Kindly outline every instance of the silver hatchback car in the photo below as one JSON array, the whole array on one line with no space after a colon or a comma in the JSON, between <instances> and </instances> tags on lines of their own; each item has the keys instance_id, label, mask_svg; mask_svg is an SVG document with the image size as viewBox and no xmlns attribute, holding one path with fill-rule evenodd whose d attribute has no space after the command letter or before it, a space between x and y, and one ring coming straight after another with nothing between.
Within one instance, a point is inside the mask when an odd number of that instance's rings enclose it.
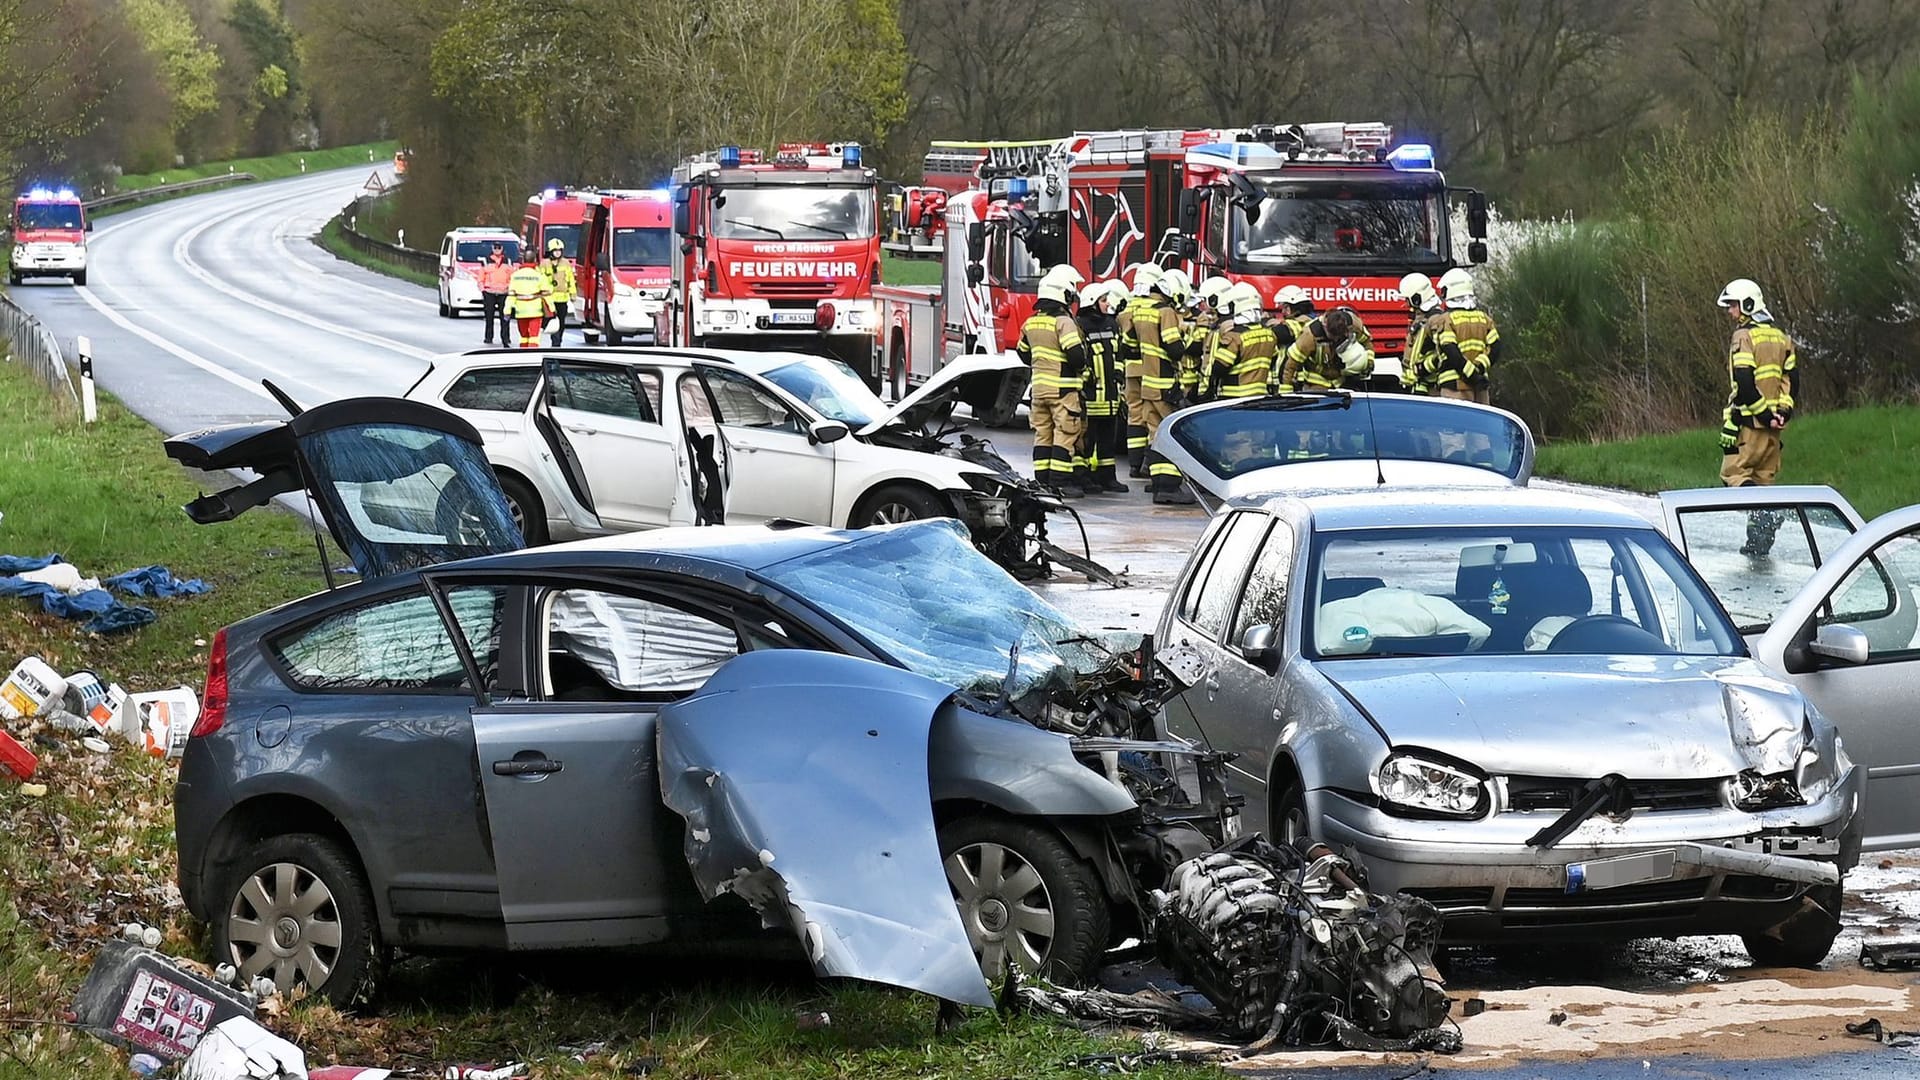
<instances>
[{"instance_id":1,"label":"silver hatchback car","mask_svg":"<svg viewBox=\"0 0 1920 1080\"><path fill-rule=\"evenodd\" d=\"M1662 531L1612 504L1580 496L1519 489L1380 487L1229 504L1211 524L1172 592L1157 631L1158 665L1189 690L1166 707L1170 730L1235 753L1250 823L1282 838L1304 833L1356 850L1378 889L1416 893L1444 911L1449 939L1464 941L1740 933L1758 963L1818 964L1837 934L1842 876L1862 850L1864 769L1851 762L1834 727L1796 686L1754 660L1714 594ZM1816 655L1833 644L1809 629L1806 649Z\"/></svg>"}]
</instances>

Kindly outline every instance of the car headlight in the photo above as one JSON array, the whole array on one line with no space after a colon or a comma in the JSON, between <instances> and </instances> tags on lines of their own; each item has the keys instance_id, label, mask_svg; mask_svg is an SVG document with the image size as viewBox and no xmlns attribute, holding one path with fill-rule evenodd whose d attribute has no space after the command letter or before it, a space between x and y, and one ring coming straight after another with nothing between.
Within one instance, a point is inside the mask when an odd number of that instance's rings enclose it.
<instances>
[{"instance_id":1,"label":"car headlight","mask_svg":"<svg viewBox=\"0 0 1920 1080\"><path fill-rule=\"evenodd\" d=\"M1375 793L1390 812L1454 818L1475 818L1485 815L1489 802L1485 780L1463 768L1414 754L1396 754L1383 763L1374 777Z\"/></svg>"},{"instance_id":2,"label":"car headlight","mask_svg":"<svg viewBox=\"0 0 1920 1080\"><path fill-rule=\"evenodd\" d=\"M708 320L713 325L731 325L737 322L739 318L739 313L730 309L711 309L707 312Z\"/></svg>"},{"instance_id":3,"label":"car headlight","mask_svg":"<svg viewBox=\"0 0 1920 1080\"><path fill-rule=\"evenodd\" d=\"M842 313L843 320L847 326L854 328L869 328L875 323L871 313L860 309L851 309Z\"/></svg>"},{"instance_id":4,"label":"car headlight","mask_svg":"<svg viewBox=\"0 0 1920 1080\"><path fill-rule=\"evenodd\" d=\"M1807 801L1793 772L1786 772L1764 775L1754 770L1747 770L1738 774L1733 780L1733 794L1736 807L1749 812L1806 805Z\"/></svg>"},{"instance_id":5,"label":"car headlight","mask_svg":"<svg viewBox=\"0 0 1920 1080\"><path fill-rule=\"evenodd\" d=\"M613 287L613 295L621 297L629 297L637 294L638 290L632 286L625 283L616 282Z\"/></svg>"}]
</instances>

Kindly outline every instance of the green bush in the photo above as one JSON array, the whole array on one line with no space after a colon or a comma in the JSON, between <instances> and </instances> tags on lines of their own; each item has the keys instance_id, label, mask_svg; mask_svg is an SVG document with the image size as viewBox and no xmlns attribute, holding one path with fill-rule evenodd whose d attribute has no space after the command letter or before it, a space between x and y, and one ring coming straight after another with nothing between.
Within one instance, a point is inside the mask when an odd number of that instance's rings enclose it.
<instances>
[{"instance_id":1,"label":"green bush","mask_svg":"<svg viewBox=\"0 0 1920 1080\"><path fill-rule=\"evenodd\" d=\"M1878 88L1856 79L1845 133L1839 141L1831 204L1832 234L1826 247L1834 303L1832 319L1819 340L1830 348L1835 384L1849 397L1909 387L1920 373L1920 270L1913 253L1920 248L1920 67L1915 67Z\"/></svg>"},{"instance_id":2,"label":"green bush","mask_svg":"<svg viewBox=\"0 0 1920 1080\"><path fill-rule=\"evenodd\" d=\"M1611 431L1623 410L1621 382L1626 368L1638 366L1642 353L1636 332L1629 350L1627 319L1632 313L1621 306L1622 246L1613 232L1598 226L1543 227L1512 250L1504 262L1487 273L1489 304L1507 342L1496 390L1500 404L1524 416L1543 438L1596 435Z\"/></svg>"}]
</instances>

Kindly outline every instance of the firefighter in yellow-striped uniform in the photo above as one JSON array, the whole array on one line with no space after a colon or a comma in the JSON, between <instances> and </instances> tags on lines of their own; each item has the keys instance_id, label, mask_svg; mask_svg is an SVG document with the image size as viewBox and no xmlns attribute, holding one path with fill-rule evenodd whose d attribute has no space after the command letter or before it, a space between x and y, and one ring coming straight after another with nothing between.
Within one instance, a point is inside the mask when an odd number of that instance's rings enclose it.
<instances>
[{"instance_id":1,"label":"firefighter in yellow-striped uniform","mask_svg":"<svg viewBox=\"0 0 1920 1080\"><path fill-rule=\"evenodd\" d=\"M1401 384L1407 392L1418 395L1432 395L1434 388L1432 380L1437 373L1440 358L1439 341L1442 305L1432 279L1425 274L1413 273L1402 277L1398 290L1408 305L1409 325L1402 361Z\"/></svg>"},{"instance_id":2,"label":"firefighter in yellow-striped uniform","mask_svg":"<svg viewBox=\"0 0 1920 1080\"><path fill-rule=\"evenodd\" d=\"M1759 285L1748 279L1735 279L1724 288L1718 301L1734 324L1728 359L1730 389L1720 440L1723 457L1720 473L1724 485L1733 487L1773 485L1781 465L1783 433L1791 420L1800 386L1797 352L1793 339L1776 327ZM1769 556L1782 519L1779 510L1756 510L1749 515L1746 541L1740 553L1756 558Z\"/></svg>"},{"instance_id":3,"label":"firefighter in yellow-striped uniform","mask_svg":"<svg viewBox=\"0 0 1920 1080\"><path fill-rule=\"evenodd\" d=\"M1212 380L1211 358L1224 321L1220 311L1221 298L1233 283L1222 275L1210 275L1196 287L1188 319L1188 342L1187 363L1183 366L1181 383L1183 403L1189 404L1212 400L1216 387Z\"/></svg>"},{"instance_id":4,"label":"firefighter in yellow-striped uniform","mask_svg":"<svg viewBox=\"0 0 1920 1080\"><path fill-rule=\"evenodd\" d=\"M542 327L554 310L547 291L546 278L536 262L536 257L530 248L523 254L523 265L513 271L509 278L505 312L518 330L518 346L522 348L539 348Z\"/></svg>"},{"instance_id":5,"label":"firefighter in yellow-striped uniform","mask_svg":"<svg viewBox=\"0 0 1920 1080\"><path fill-rule=\"evenodd\" d=\"M1279 392L1351 388L1360 389L1373 372L1374 358L1371 336L1364 323L1350 307L1339 307L1325 314L1309 318L1298 329L1282 360L1278 383Z\"/></svg>"},{"instance_id":6,"label":"firefighter in yellow-striped uniform","mask_svg":"<svg viewBox=\"0 0 1920 1080\"><path fill-rule=\"evenodd\" d=\"M1441 397L1490 404L1490 371L1501 359L1503 348L1497 328L1490 315L1478 308L1472 276L1464 269L1456 268L1446 272L1438 282L1438 291L1446 309L1429 324L1436 329L1435 345L1440 355L1432 381L1435 392Z\"/></svg>"},{"instance_id":7,"label":"firefighter in yellow-striped uniform","mask_svg":"<svg viewBox=\"0 0 1920 1080\"><path fill-rule=\"evenodd\" d=\"M1267 389L1270 394L1278 392L1280 369L1286 353L1299 333L1314 316L1314 305L1306 291L1298 285L1289 284L1281 287L1274 293L1266 326L1275 333L1277 353Z\"/></svg>"},{"instance_id":8,"label":"firefighter in yellow-striped uniform","mask_svg":"<svg viewBox=\"0 0 1920 1080\"><path fill-rule=\"evenodd\" d=\"M1142 393L1150 443L1164 421L1181 403L1180 377L1188 346L1187 334L1179 306L1190 297L1191 288L1185 273L1177 267L1166 271L1154 287L1152 305L1135 313L1133 328L1140 343L1142 358ZM1150 446L1146 456L1154 504L1191 505L1195 499L1184 488L1178 468Z\"/></svg>"},{"instance_id":9,"label":"firefighter in yellow-striped uniform","mask_svg":"<svg viewBox=\"0 0 1920 1080\"><path fill-rule=\"evenodd\" d=\"M1145 459L1149 440L1146 414L1141 382L1141 356L1139 339L1134 329L1137 314L1152 306L1154 289L1163 272L1156 263L1139 263L1127 269L1134 276L1130 297L1116 319L1121 352L1125 365L1126 438L1125 443L1130 476L1136 479L1147 478Z\"/></svg>"},{"instance_id":10,"label":"firefighter in yellow-striped uniform","mask_svg":"<svg viewBox=\"0 0 1920 1080\"><path fill-rule=\"evenodd\" d=\"M1231 286L1220 298L1222 322L1211 355L1211 377L1221 399L1236 399L1263 396L1266 392L1278 351L1276 334L1264 321L1264 304L1258 289L1250 283L1240 282Z\"/></svg>"},{"instance_id":11,"label":"firefighter in yellow-striped uniform","mask_svg":"<svg viewBox=\"0 0 1920 1080\"><path fill-rule=\"evenodd\" d=\"M1084 484L1089 493L1131 491L1114 473L1124 449L1127 418L1124 396L1125 365L1121 358L1117 319L1129 298L1127 286L1118 280L1097 282L1082 292L1076 318L1086 343L1088 363L1082 393L1088 425L1082 442L1089 474Z\"/></svg>"},{"instance_id":12,"label":"firefighter in yellow-striped uniform","mask_svg":"<svg viewBox=\"0 0 1920 1080\"><path fill-rule=\"evenodd\" d=\"M1083 496L1088 467L1078 448L1087 422L1081 390L1087 359L1086 344L1071 309L1082 279L1072 267L1063 263L1048 270L1039 283L1035 313L1024 323L1015 353L1031 368L1030 420L1034 431L1033 466L1036 480L1068 497Z\"/></svg>"}]
</instances>

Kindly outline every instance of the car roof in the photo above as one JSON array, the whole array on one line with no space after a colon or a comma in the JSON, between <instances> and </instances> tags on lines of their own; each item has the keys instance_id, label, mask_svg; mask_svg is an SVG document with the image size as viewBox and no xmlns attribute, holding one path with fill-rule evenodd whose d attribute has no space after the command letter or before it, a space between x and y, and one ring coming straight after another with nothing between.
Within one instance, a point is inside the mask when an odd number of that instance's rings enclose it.
<instances>
[{"instance_id":1,"label":"car roof","mask_svg":"<svg viewBox=\"0 0 1920 1080\"><path fill-rule=\"evenodd\" d=\"M473 236L495 236L508 237L518 240L518 235L507 228L492 226L463 226L448 230L448 235Z\"/></svg>"},{"instance_id":2,"label":"car roof","mask_svg":"<svg viewBox=\"0 0 1920 1080\"><path fill-rule=\"evenodd\" d=\"M1622 506L1594 496L1536 488L1392 487L1291 493L1254 503L1276 511L1291 505L1310 518L1316 531L1435 526L1567 526L1647 529L1653 526L1643 517Z\"/></svg>"},{"instance_id":3,"label":"car roof","mask_svg":"<svg viewBox=\"0 0 1920 1080\"><path fill-rule=\"evenodd\" d=\"M648 363L664 366L689 366L694 360L726 364L758 375L797 361L814 358L811 354L757 350L737 350L683 347L623 346L566 346L557 348L522 349L507 347L483 348L437 355L430 364L435 371L460 370L474 366L524 365L537 367L549 357Z\"/></svg>"},{"instance_id":4,"label":"car roof","mask_svg":"<svg viewBox=\"0 0 1920 1080\"><path fill-rule=\"evenodd\" d=\"M800 524L774 523L766 525L672 527L609 535L445 564L450 568L473 570L504 567L531 568L553 565L584 566L617 566L631 563L636 555L679 556L755 572L795 558L871 538L873 533Z\"/></svg>"}]
</instances>

